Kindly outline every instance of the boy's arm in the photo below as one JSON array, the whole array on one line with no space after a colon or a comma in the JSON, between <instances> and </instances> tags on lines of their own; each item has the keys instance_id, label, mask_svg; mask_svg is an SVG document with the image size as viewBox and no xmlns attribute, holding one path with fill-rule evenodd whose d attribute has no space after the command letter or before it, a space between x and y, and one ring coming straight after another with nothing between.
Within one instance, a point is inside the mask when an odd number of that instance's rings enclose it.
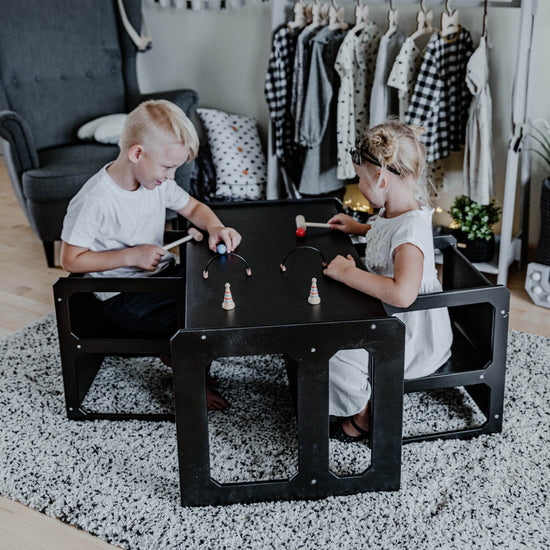
<instances>
[{"instance_id":1,"label":"boy's arm","mask_svg":"<svg viewBox=\"0 0 550 550\"><path fill-rule=\"evenodd\" d=\"M242 238L240 234L235 229L225 226L210 207L192 197L190 197L186 206L177 212L199 228L205 230L209 233L209 247L212 251L216 251L216 245L222 242L226 245L228 251L232 253L240 243Z\"/></svg>"},{"instance_id":2,"label":"boy's arm","mask_svg":"<svg viewBox=\"0 0 550 550\"><path fill-rule=\"evenodd\" d=\"M73 273L82 273L104 271L110 270L122 267L133 266L149 271L154 271L163 256L166 252L163 248L155 245L145 244L123 249L97 252L62 241L61 250L61 266L67 271Z\"/></svg>"}]
</instances>

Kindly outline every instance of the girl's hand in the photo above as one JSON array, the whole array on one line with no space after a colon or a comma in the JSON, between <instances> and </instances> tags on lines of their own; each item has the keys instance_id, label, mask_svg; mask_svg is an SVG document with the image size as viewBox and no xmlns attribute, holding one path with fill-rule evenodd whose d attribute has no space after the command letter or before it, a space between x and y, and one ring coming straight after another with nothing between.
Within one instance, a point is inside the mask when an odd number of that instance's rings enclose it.
<instances>
[{"instance_id":1,"label":"girl's hand","mask_svg":"<svg viewBox=\"0 0 550 550\"><path fill-rule=\"evenodd\" d=\"M367 224L363 224L354 219L353 217L343 213L339 213L329 219L327 223L331 225L331 229L335 230L339 230L345 233L349 234L360 235L364 235L367 231L369 227Z\"/></svg>"},{"instance_id":2,"label":"girl's hand","mask_svg":"<svg viewBox=\"0 0 550 550\"><path fill-rule=\"evenodd\" d=\"M241 242L242 238L240 234L234 229L230 227L220 226L216 226L209 231L209 248L216 253L216 246L222 242L225 244L228 252L233 252Z\"/></svg>"},{"instance_id":3,"label":"girl's hand","mask_svg":"<svg viewBox=\"0 0 550 550\"><path fill-rule=\"evenodd\" d=\"M147 244L142 244L127 249L129 257L127 265L134 266L147 271L154 271L164 255L166 254L166 250L160 246Z\"/></svg>"},{"instance_id":4,"label":"girl's hand","mask_svg":"<svg viewBox=\"0 0 550 550\"><path fill-rule=\"evenodd\" d=\"M339 255L334 258L323 272L326 275L339 282L344 282L344 277L347 271L357 268L356 267L355 261L351 255L349 255L345 258Z\"/></svg>"}]
</instances>

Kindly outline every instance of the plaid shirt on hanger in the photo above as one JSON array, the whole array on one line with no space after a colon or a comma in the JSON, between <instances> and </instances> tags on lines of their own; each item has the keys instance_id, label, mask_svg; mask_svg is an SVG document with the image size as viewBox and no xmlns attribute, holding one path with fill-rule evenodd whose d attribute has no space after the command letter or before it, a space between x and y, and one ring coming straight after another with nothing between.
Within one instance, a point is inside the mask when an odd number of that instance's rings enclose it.
<instances>
[{"instance_id":1,"label":"plaid shirt on hanger","mask_svg":"<svg viewBox=\"0 0 550 550\"><path fill-rule=\"evenodd\" d=\"M294 123L290 108L292 89L292 76L297 37L302 29L298 28L292 29L285 23L273 33L272 47L269 58L265 82L264 93L274 130L274 139L275 153L278 158L283 159L294 147Z\"/></svg>"},{"instance_id":2,"label":"plaid shirt on hanger","mask_svg":"<svg viewBox=\"0 0 550 550\"><path fill-rule=\"evenodd\" d=\"M450 151L458 151L465 142L465 129L472 97L465 82L466 66L474 48L470 33L462 27L458 33L444 38L438 33L432 35L425 52L406 117L407 123L424 127L426 132L420 137L427 150L427 163L449 156Z\"/></svg>"}]
</instances>

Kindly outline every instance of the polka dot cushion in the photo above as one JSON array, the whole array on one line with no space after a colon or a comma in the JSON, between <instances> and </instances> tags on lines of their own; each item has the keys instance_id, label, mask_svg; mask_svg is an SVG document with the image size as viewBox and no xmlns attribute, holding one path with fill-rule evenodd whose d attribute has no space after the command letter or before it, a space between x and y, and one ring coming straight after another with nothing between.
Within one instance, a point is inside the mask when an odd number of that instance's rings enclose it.
<instances>
[{"instance_id":1,"label":"polka dot cushion","mask_svg":"<svg viewBox=\"0 0 550 550\"><path fill-rule=\"evenodd\" d=\"M259 138L255 118L247 116L227 113L219 110L199 108L197 112L206 130L216 172L216 196L227 198L233 200L256 200L264 198L267 175L266 163Z\"/></svg>"}]
</instances>

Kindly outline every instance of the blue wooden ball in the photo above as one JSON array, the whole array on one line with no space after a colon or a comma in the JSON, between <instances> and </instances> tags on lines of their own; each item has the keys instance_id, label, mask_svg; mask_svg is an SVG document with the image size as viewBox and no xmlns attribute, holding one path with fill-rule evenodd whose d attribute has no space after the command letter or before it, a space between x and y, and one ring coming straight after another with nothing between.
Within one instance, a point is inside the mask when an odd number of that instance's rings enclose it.
<instances>
[{"instance_id":1,"label":"blue wooden ball","mask_svg":"<svg viewBox=\"0 0 550 550\"><path fill-rule=\"evenodd\" d=\"M225 244L221 243L219 244L218 244L216 249L219 254L224 254L227 252L227 248Z\"/></svg>"}]
</instances>

